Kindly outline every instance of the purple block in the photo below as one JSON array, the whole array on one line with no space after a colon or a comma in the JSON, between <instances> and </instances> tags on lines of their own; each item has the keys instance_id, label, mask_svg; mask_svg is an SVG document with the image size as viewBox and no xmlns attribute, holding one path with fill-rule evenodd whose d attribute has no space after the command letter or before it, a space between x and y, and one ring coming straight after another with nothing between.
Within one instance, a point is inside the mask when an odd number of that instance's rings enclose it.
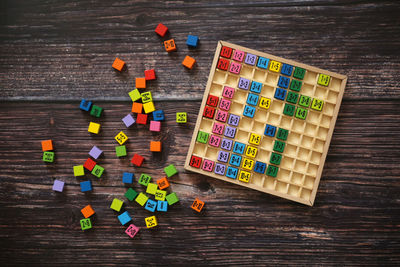
<instances>
[{"instance_id":1,"label":"purple block","mask_svg":"<svg viewBox=\"0 0 400 267\"><path fill-rule=\"evenodd\" d=\"M232 147L233 141L229 139L225 139L225 137L222 141L221 146L222 149L230 151Z\"/></svg>"},{"instance_id":2,"label":"purple block","mask_svg":"<svg viewBox=\"0 0 400 267\"><path fill-rule=\"evenodd\" d=\"M232 114L231 113L228 120L228 124L234 126L238 126L240 119L240 117L236 115Z\"/></svg>"},{"instance_id":3,"label":"purple block","mask_svg":"<svg viewBox=\"0 0 400 267\"><path fill-rule=\"evenodd\" d=\"M248 53L245 59L245 63L251 65L253 65L254 66L256 62L257 56Z\"/></svg>"},{"instance_id":4,"label":"purple block","mask_svg":"<svg viewBox=\"0 0 400 267\"><path fill-rule=\"evenodd\" d=\"M242 77L239 79L238 88L246 90L248 90L248 89L250 85L250 80L248 79L242 78Z\"/></svg>"},{"instance_id":5,"label":"purple block","mask_svg":"<svg viewBox=\"0 0 400 267\"><path fill-rule=\"evenodd\" d=\"M66 184L62 181L55 179L57 180L54 180L53 188L51 188L55 191L62 192L63 190L64 184Z\"/></svg>"},{"instance_id":6,"label":"purple block","mask_svg":"<svg viewBox=\"0 0 400 267\"><path fill-rule=\"evenodd\" d=\"M226 126L225 129L224 135L230 138L234 138L234 137L236 133L236 128L228 126Z\"/></svg>"},{"instance_id":7,"label":"purple block","mask_svg":"<svg viewBox=\"0 0 400 267\"><path fill-rule=\"evenodd\" d=\"M94 147L90 150L89 155L93 157L94 159L98 159L99 157L103 152L102 150L95 146L92 146Z\"/></svg>"},{"instance_id":8,"label":"purple block","mask_svg":"<svg viewBox=\"0 0 400 267\"><path fill-rule=\"evenodd\" d=\"M129 114L125 116L122 120L126 126L127 127L129 127L135 123L135 120L131 114Z\"/></svg>"},{"instance_id":9,"label":"purple block","mask_svg":"<svg viewBox=\"0 0 400 267\"><path fill-rule=\"evenodd\" d=\"M226 166L222 164L218 163L216 163L215 171L214 171L215 173L220 175L224 175L225 173Z\"/></svg>"},{"instance_id":10,"label":"purple block","mask_svg":"<svg viewBox=\"0 0 400 267\"><path fill-rule=\"evenodd\" d=\"M229 157L229 153L221 150L222 151L219 151L217 160L221 162L225 162L226 163L228 161Z\"/></svg>"}]
</instances>

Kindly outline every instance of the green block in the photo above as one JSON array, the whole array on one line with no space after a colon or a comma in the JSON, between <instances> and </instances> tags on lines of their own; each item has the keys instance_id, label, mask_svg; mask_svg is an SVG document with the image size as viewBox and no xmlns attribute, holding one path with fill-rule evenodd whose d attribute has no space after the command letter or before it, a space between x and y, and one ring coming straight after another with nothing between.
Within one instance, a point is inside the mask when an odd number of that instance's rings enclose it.
<instances>
[{"instance_id":1,"label":"green block","mask_svg":"<svg viewBox=\"0 0 400 267\"><path fill-rule=\"evenodd\" d=\"M99 178L101 177L104 171L104 168L99 165L95 165L95 166L92 171L91 173L95 176Z\"/></svg>"},{"instance_id":2,"label":"green block","mask_svg":"<svg viewBox=\"0 0 400 267\"><path fill-rule=\"evenodd\" d=\"M285 143L281 141L276 140L274 144L273 150L279 152L283 153L281 152L283 152L285 147Z\"/></svg>"},{"instance_id":3,"label":"green block","mask_svg":"<svg viewBox=\"0 0 400 267\"><path fill-rule=\"evenodd\" d=\"M134 189L130 188L129 188L125 194L125 196L129 201L133 201L137 196L138 194Z\"/></svg>"},{"instance_id":4,"label":"green block","mask_svg":"<svg viewBox=\"0 0 400 267\"><path fill-rule=\"evenodd\" d=\"M201 131L199 131L197 137L197 142L204 143L205 145L208 141L209 134Z\"/></svg>"},{"instance_id":5,"label":"green block","mask_svg":"<svg viewBox=\"0 0 400 267\"><path fill-rule=\"evenodd\" d=\"M46 151L44 152L43 153L43 161L46 162L54 162L54 158L55 154L54 152Z\"/></svg>"},{"instance_id":6,"label":"green block","mask_svg":"<svg viewBox=\"0 0 400 267\"><path fill-rule=\"evenodd\" d=\"M144 186L147 186L150 182L152 178L151 176L143 173L140 176L139 181L138 179L138 183Z\"/></svg>"},{"instance_id":7,"label":"green block","mask_svg":"<svg viewBox=\"0 0 400 267\"><path fill-rule=\"evenodd\" d=\"M295 106L290 104L286 103L283 111L283 114L290 116L294 116L293 115L295 111Z\"/></svg>"},{"instance_id":8,"label":"green block","mask_svg":"<svg viewBox=\"0 0 400 267\"><path fill-rule=\"evenodd\" d=\"M127 155L126 146L124 145L120 146L116 146L115 149L117 158L118 157L122 157Z\"/></svg>"},{"instance_id":9,"label":"green block","mask_svg":"<svg viewBox=\"0 0 400 267\"><path fill-rule=\"evenodd\" d=\"M304 78L306 71L305 69L298 67L296 67L293 74L293 77L301 80Z\"/></svg>"},{"instance_id":10,"label":"green block","mask_svg":"<svg viewBox=\"0 0 400 267\"><path fill-rule=\"evenodd\" d=\"M158 188L158 185L154 183L148 183L147 187L146 192L147 193L154 195L155 195L156 192Z\"/></svg>"},{"instance_id":11,"label":"green block","mask_svg":"<svg viewBox=\"0 0 400 267\"><path fill-rule=\"evenodd\" d=\"M176 194L177 193L170 193L170 194L166 196L166 200L170 206L171 205L172 205L178 202L179 200L179 199Z\"/></svg>"},{"instance_id":12,"label":"green block","mask_svg":"<svg viewBox=\"0 0 400 267\"><path fill-rule=\"evenodd\" d=\"M118 212L121 210L123 203L123 201L116 198L114 198L110 207L112 209Z\"/></svg>"},{"instance_id":13,"label":"green block","mask_svg":"<svg viewBox=\"0 0 400 267\"><path fill-rule=\"evenodd\" d=\"M290 91L289 91L287 96L286 101L291 103L296 104L298 99L298 95L299 96L297 93Z\"/></svg>"},{"instance_id":14,"label":"green block","mask_svg":"<svg viewBox=\"0 0 400 267\"><path fill-rule=\"evenodd\" d=\"M302 84L302 82L297 80L295 80L293 79L290 84L290 89L296 91L300 91Z\"/></svg>"},{"instance_id":15,"label":"green block","mask_svg":"<svg viewBox=\"0 0 400 267\"><path fill-rule=\"evenodd\" d=\"M270 176L275 177L277 176L278 170L279 168L275 166L271 165L269 165L267 169L266 175Z\"/></svg>"},{"instance_id":16,"label":"green block","mask_svg":"<svg viewBox=\"0 0 400 267\"><path fill-rule=\"evenodd\" d=\"M157 190L155 194L155 199L157 200L164 201L167 193L167 191L161 190Z\"/></svg>"},{"instance_id":17,"label":"green block","mask_svg":"<svg viewBox=\"0 0 400 267\"><path fill-rule=\"evenodd\" d=\"M138 89L135 89L133 90L128 93L132 101L134 102L140 99L141 99L141 94Z\"/></svg>"},{"instance_id":18,"label":"green block","mask_svg":"<svg viewBox=\"0 0 400 267\"><path fill-rule=\"evenodd\" d=\"M175 165L171 164L170 165L164 168L164 172L165 172L168 178L178 173L178 172L174 166Z\"/></svg>"},{"instance_id":19,"label":"green block","mask_svg":"<svg viewBox=\"0 0 400 267\"><path fill-rule=\"evenodd\" d=\"M302 94L299 100L299 105L303 106L304 107L309 107L311 102L311 98L307 96L303 95Z\"/></svg>"},{"instance_id":20,"label":"green block","mask_svg":"<svg viewBox=\"0 0 400 267\"><path fill-rule=\"evenodd\" d=\"M83 230L87 230L92 228L92 226L90 218L88 218L80 220L81 228Z\"/></svg>"},{"instance_id":21,"label":"green block","mask_svg":"<svg viewBox=\"0 0 400 267\"><path fill-rule=\"evenodd\" d=\"M277 165L279 165L281 161L282 156L283 155L279 154L272 152L270 159L270 163Z\"/></svg>"},{"instance_id":22,"label":"green block","mask_svg":"<svg viewBox=\"0 0 400 267\"><path fill-rule=\"evenodd\" d=\"M321 111L323 107L324 101L316 99L313 99L312 103L311 108L318 111Z\"/></svg>"},{"instance_id":23,"label":"green block","mask_svg":"<svg viewBox=\"0 0 400 267\"><path fill-rule=\"evenodd\" d=\"M277 133L277 138L281 140L285 140L283 141L287 140L288 134L288 130L281 128L280 127Z\"/></svg>"},{"instance_id":24,"label":"green block","mask_svg":"<svg viewBox=\"0 0 400 267\"><path fill-rule=\"evenodd\" d=\"M136 200L135 200L139 205L144 206L148 199L149 199L144 193L140 193L136 198Z\"/></svg>"},{"instance_id":25,"label":"green block","mask_svg":"<svg viewBox=\"0 0 400 267\"><path fill-rule=\"evenodd\" d=\"M84 173L84 169L83 165L77 165L79 166L74 166L73 168L74 174L74 176L82 176L86 173Z\"/></svg>"},{"instance_id":26,"label":"green block","mask_svg":"<svg viewBox=\"0 0 400 267\"><path fill-rule=\"evenodd\" d=\"M103 110L104 109L96 105L92 105L92 107L90 113L91 116L98 117L98 119L101 115Z\"/></svg>"},{"instance_id":27,"label":"green block","mask_svg":"<svg viewBox=\"0 0 400 267\"><path fill-rule=\"evenodd\" d=\"M298 108L297 106L296 113L295 117L300 119L305 120L305 119L307 115L307 110L299 107Z\"/></svg>"}]
</instances>

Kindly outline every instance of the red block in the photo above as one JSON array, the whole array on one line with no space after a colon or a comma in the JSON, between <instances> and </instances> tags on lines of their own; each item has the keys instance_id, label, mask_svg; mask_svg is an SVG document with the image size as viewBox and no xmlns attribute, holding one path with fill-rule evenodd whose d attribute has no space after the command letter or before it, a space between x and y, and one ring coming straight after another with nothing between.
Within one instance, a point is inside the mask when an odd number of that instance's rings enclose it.
<instances>
[{"instance_id":1,"label":"red block","mask_svg":"<svg viewBox=\"0 0 400 267\"><path fill-rule=\"evenodd\" d=\"M145 159L141 156L135 153L132 159L131 158L131 163L135 165L136 166L140 167L142 164L144 160Z\"/></svg>"},{"instance_id":2,"label":"red block","mask_svg":"<svg viewBox=\"0 0 400 267\"><path fill-rule=\"evenodd\" d=\"M200 168L202 160L202 158L192 155L189 165L196 168Z\"/></svg>"},{"instance_id":3,"label":"red block","mask_svg":"<svg viewBox=\"0 0 400 267\"><path fill-rule=\"evenodd\" d=\"M227 47L223 46L221 50L220 56L221 55L222 57L229 58L227 59L231 58L232 52L232 48Z\"/></svg>"},{"instance_id":4,"label":"red block","mask_svg":"<svg viewBox=\"0 0 400 267\"><path fill-rule=\"evenodd\" d=\"M215 108L209 107L210 106L205 106L203 114L203 117L210 118L208 119L213 119L215 112Z\"/></svg>"},{"instance_id":5,"label":"red block","mask_svg":"<svg viewBox=\"0 0 400 267\"><path fill-rule=\"evenodd\" d=\"M149 117L145 114L139 113L137 116L137 118L136 123L139 124L145 124L143 125L147 124L147 117Z\"/></svg>"},{"instance_id":6,"label":"red block","mask_svg":"<svg viewBox=\"0 0 400 267\"><path fill-rule=\"evenodd\" d=\"M218 69L226 71L228 69L229 65L229 61L225 59L221 58L220 58L218 62L217 67Z\"/></svg>"},{"instance_id":7,"label":"red block","mask_svg":"<svg viewBox=\"0 0 400 267\"><path fill-rule=\"evenodd\" d=\"M210 106L217 107L219 100L220 99L216 96L210 94L207 99L207 100L206 104Z\"/></svg>"},{"instance_id":8,"label":"red block","mask_svg":"<svg viewBox=\"0 0 400 267\"><path fill-rule=\"evenodd\" d=\"M83 166L85 166L83 167L90 171L92 171L95 166L97 163L93 160L90 158L88 158L84 164Z\"/></svg>"},{"instance_id":9,"label":"red block","mask_svg":"<svg viewBox=\"0 0 400 267\"><path fill-rule=\"evenodd\" d=\"M145 80L154 80L156 79L155 70L153 69L149 69L151 70L145 70L144 72L145 76Z\"/></svg>"},{"instance_id":10,"label":"red block","mask_svg":"<svg viewBox=\"0 0 400 267\"><path fill-rule=\"evenodd\" d=\"M168 30L168 28L164 25L161 23L159 23L155 30L156 33L162 37L164 37Z\"/></svg>"}]
</instances>

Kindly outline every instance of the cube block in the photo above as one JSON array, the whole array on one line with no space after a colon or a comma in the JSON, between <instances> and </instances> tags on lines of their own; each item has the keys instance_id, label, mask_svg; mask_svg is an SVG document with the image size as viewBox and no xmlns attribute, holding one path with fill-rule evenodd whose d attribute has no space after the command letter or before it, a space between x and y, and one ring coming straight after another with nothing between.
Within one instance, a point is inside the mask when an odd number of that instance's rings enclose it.
<instances>
[{"instance_id":1,"label":"cube block","mask_svg":"<svg viewBox=\"0 0 400 267\"><path fill-rule=\"evenodd\" d=\"M92 105L91 112L90 110L90 115L98 118L102 116L101 115L103 110L104 109L96 105Z\"/></svg>"},{"instance_id":2,"label":"cube block","mask_svg":"<svg viewBox=\"0 0 400 267\"><path fill-rule=\"evenodd\" d=\"M148 92L143 92L141 95L142 103L144 104L150 102L152 102L153 101L152 94L150 91L146 91Z\"/></svg>"},{"instance_id":3,"label":"cube block","mask_svg":"<svg viewBox=\"0 0 400 267\"><path fill-rule=\"evenodd\" d=\"M42 158L44 162L54 162L55 153L51 151L47 151L43 152L43 158Z\"/></svg>"},{"instance_id":4,"label":"cube block","mask_svg":"<svg viewBox=\"0 0 400 267\"><path fill-rule=\"evenodd\" d=\"M152 102L148 102L144 104L143 105L144 112L147 114L152 112L156 110L155 109L154 102L150 101Z\"/></svg>"},{"instance_id":5,"label":"cube block","mask_svg":"<svg viewBox=\"0 0 400 267\"><path fill-rule=\"evenodd\" d=\"M138 89L135 89L133 90L128 93L132 101L134 102L140 99L141 98L141 94Z\"/></svg>"},{"instance_id":6,"label":"cube block","mask_svg":"<svg viewBox=\"0 0 400 267\"><path fill-rule=\"evenodd\" d=\"M159 23L156 28L155 31L159 36L164 37L168 30L168 28L164 25L161 23Z\"/></svg>"},{"instance_id":7,"label":"cube block","mask_svg":"<svg viewBox=\"0 0 400 267\"><path fill-rule=\"evenodd\" d=\"M53 147L52 140L43 140L45 141L41 141L42 149L43 153L45 151L47 151L53 150Z\"/></svg>"},{"instance_id":8,"label":"cube block","mask_svg":"<svg viewBox=\"0 0 400 267\"><path fill-rule=\"evenodd\" d=\"M123 131L119 132L115 137L115 140L121 145L123 145L128 139L128 138L124 132Z\"/></svg>"},{"instance_id":9,"label":"cube block","mask_svg":"<svg viewBox=\"0 0 400 267\"><path fill-rule=\"evenodd\" d=\"M53 185L52 190L59 192L62 192L65 184L65 182L55 179Z\"/></svg>"},{"instance_id":10,"label":"cube block","mask_svg":"<svg viewBox=\"0 0 400 267\"><path fill-rule=\"evenodd\" d=\"M128 228L126 229L125 233L132 238L134 238L134 236L138 233L140 228L136 227L134 224L130 224Z\"/></svg>"},{"instance_id":11,"label":"cube block","mask_svg":"<svg viewBox=\"0 0 400 267\"><path fill-rule=\"evenodd\" d=\"M118 157L122 157L127 155L126 146L124 145L120 146L115 147L116 155Z\"/></svg>"},{"instance_id":12,"label":"cube block","mask_svg":"<svg viewBox=\"0 0 400 267\"><path fill-rule=\"evenodd\" d=\"M169 52L175 51L177 50L176 45L174 39L169 39L171 40L164 41L164 46L166 51Z\"/></svg>"},{"instance_id":13,"label":"cube block","mask_svg":"<svg viewBox=\"0 0 400 267\"><path fill-rule=\"evenodd\" d=\"M166 201L158 201L157 207L157 211L160 211L167 212L168 206L168 202Z\"/></svg>"},{"instance_id":14,"label":"cube block","mask_svg":"<svg viewBox=\"0 0 400 267\"><path fill-rule=\"evenodd\" d=\"M139 193L134 190L135 189L129 188L125 194L125 196L129 201L133 201L138 195Z\"/></svg>"},{"instance_id":15,"label":"cube block","mask_svg":"<svg viewBox=\"0 0 400 267\"><path fill-rule=\"evenodd\" d=\"M88 218L94 214L95 214L95 211L93 209L91 205L89 205L85 206L82 210L81 208L81 212L85 218Z\"/></svg>"},{"instance_id":16,"label":"cube block","mask_svg":"<svg viewBox=\"0 0 400 267\"><path fill-rule=\"evenodd\" d=\"M104 172L104 168L99 165L96 165L93 169L91 173L95 176L99 178L101 178L101 177Z\"/></svg>"},{"instance_id":17,"label":"cube block","mask_svg":"<svg viewBox=\"0 0 400 267\"><path fill-rule=\"evenodd\" d=\"M113 68L119 71L122 71L125 65L125 62L117 57L114 61L112 65Z\"/></svg>"},{"instance_id":18,"label":"cube block","mask_svg":"<svg viewBox=\"0 0 400 267\"><path fill-rule=\"evenodd\" d=\"M182 63L182 65L189 69L192 69L196 61L195 59L187 55L184 59Z\"/></svg>"},{"instance_id":19,"label":"cube block","mask_svg":"<svg viewBox=\"0 0 400 267\"><path fill-rule=\"evenodd\" d=\"M98 159L101 155L104 152L96 146L93 146L89 153L89 155L95 159Z\"/></svg>"},{"instance_id":20,"label":"cube block","mask_svg":"<svg viewBox=\"0 0 400 267\"><path fill-rule=\"evenodd\" d=\"M82 231L87 230L92 228L92 226L90 218L85 218L87 219L81 219L80 221L81 229L84 230Z\"/></svg>"},{"instance_id":21,"label":"cube block","mask_svg":"<svg viewBox=\"0 0 400 267\"><path fill-rule=\"evenodd\" d=\"M178 173L178 172L174 166L175 165L171 164L170 165L164 168L164 172L165 172L168 178Z\"/></svg>"},{"instance_id":22,"label":"cube block","mask_svg":"<svg viewBox=\"0 0 400 267\"><path fill-rule=\"evenodd\" d=\"M201 211L203 208L205 203L197 198L196 198L193 203L191 207L194 210L198 212L202 212Z\"/></svg>"},{"instance_id":23,"label":"cube block","mask_svg":"<svg viewBox=\"0 0 400 267\"><path fill-rule=\"evenodd\" d=\"M147 186L150 182L152 178L151 176L144 173L142 173L139 179L138 183L142 185L147 187Z\"/></svg>"},{"instance_id":24,"label":"cube block","mask_svg":"<svg viewBox=\"0 0 400 267\"><path fill-rule=\"evenodd\" d=\"M82 176L86 173L84 173L84 169L83 165L76 165L78 166L73 166L74 177L75 176Z\"/></svg>"},{"instance_id":25,"label":"cube block","mask_svg":"<svg viewBox=\"0 0 400 267\"><path fill-rule=\"evenodd\" d=\"M131 163L136 166L140 167L143 163L144 159L145 158L135 153L132 159L131 158Z\"/></svg>"},{"instance_id":26,"label":"cube block","mask_svg":"<svg viewBox=\"0 0 400 267\"><path fill-rule=\"evenodd\" d=\"M198 44L199 39L198 36L190 35L188 35L187 39L186 44L190 47L196 48Z\"/></svg>"},{"instance_id":27,"label":"cube block","mask_svg":"<svg viewBox=\"0 0 400 267\"><path fill-rule=\"evenodd\" d=\"M95 134L98 134L100 130L101 125L97 123L91 122L90 123L88 128L88 132Z\"/></svg>"},{"instance_id":28,"label":"cube block","mask_svg":"<svg viewBox=\"0 0 400 267\"><path fill-rule=\"evenodd\" d=\"M122 225L124 225L132 220L128 212L126 211L124 212L118 216L118 219Z\"/></svg>"},{"instance_id":29,"label":"cube block","mask_svg":"<svg viewBox=\"0 0 400 267\"><path fill-rule=\"evenodd\" d=\"M158 185L154 183L148 183L147 186L146 193L148 193L154 195L155 195L156 192L158 188Z\"/></svg>"},{"instance_id":30,"label":"cube block","mask_svg":"<svg viewBox=\"0 0 400 267\"><path fill-rule=\"evenodd\" d=\"M141 192L136 198L135 200L139 205L144 206L149 198L143 193Z\"/></svg>"},{"instance_id":31,"label":"cube block","mask_svg":"<svg viewBox=\"0 0 400 267\"><path fill-rule=\"evenodd\" d=\"M147 117L148 115L140 113L138 115L137 113L137 118L136 122L139 124L143 124L143 125L147 124Z\"/></svg>"},{"instance_id":32,"label":"cube block","mask_svg":"<svg viewBox=\"0 0 400 267\"><path fill-rule=\"evenodd\" d=\"M111 204L110 208L114 210L115 211L119 212L121 209L123 205L123 201L119 199L115 198L114 198Z\"/></svg>"},{"instance_id":33,"label":"cube block","mask_svg":"<svg viewBox=\"0 0 400 267\"><path fill-rule=\"evenodd\" d=\"M146 79L143 77L139 77L141 78L136 78L135 81L135 87L138 89L142 89L146 88Z\"/></svg>"},{"instance_id":34,"label":"cube block","mask_svg":"<svg viewBox=\"0 0 400 267\"><path fill-rule=\"evenodd\" d=\"M122 117L122 120L126 127L128 127L132 126L135 122L135 120L131 114L126 115L123 119Z\"/></svg>"},{"instance_id":35,"label":"cube block","mask_svg":"<svg viewBox=\"0 0 400 267\"><path fill-rule=\"evenodd\" d=\"M179 200L179 199L176 194L176 193L175 194L174 192L169 194L166 196L166 200L170 206L171 205L172 205L178 202Z\"/></svg>"},{"instance_id":36,"label":"cube block","mask_svg":"<svg viewBox=\"0 0 400 267\"><path fill-rule=\"evenodd\" d=\"M145 206L145 209L151 212L154 212L157 206L157 202L153 200L149 199L148 199Z\"/></svg>"},{"instance_id":37,"label":"cube block","mask_svg":"<svg viewBox=\"0 0 400 267\"><path fill-rule=\"evenodd\" d=\"M161 190L156 190L155 195L155 199L157 200L164 201L167 193L167 191Z\"/></svg>"},{"instance_id":38,"label":"cube block","mask_svg":"<svg viewBox=\"0 0 400 267\"><path fill-rule=\"evenodd\" d=\"M134 175L133 173L128 172L124 172L123 175L122 179L123 183L127 183L131 184L133 183Z\"/></svg>"},{"instance_id":39,"label":"cube block","mask_svg":"<svg viewBox=\"0 0 400 267\"><path fill-rule=\"evenodd\" d=\"M154 80L156 79L155 70L153 69L149 69L151 70L145 70L144 72L146 81L147 80Z\"/></svg>"},{"instance_id":40,"label":"cube block","mask_svg":"<svg viewBox=\"0 0 400 267\"><path fill-rule=\"evenodd\" d=\"M177 112L176 115L176 122L179 123L186 123L187 121L187 113L185 112Z\"/></svg>"},{"instance_id":41,"label":"cube block","mask_svg":"<svg viewBox=\"0 0 400 267\"><path fill-rule=\"evenodd\" d=\"M85 111L89 111L91 107L92 103L91 101L87 101L86 99L82 99L80 105L80 109Z\"/></svg>"},{"instance_id":42,"label":"cube block","mask_svg":"<svg viewBox=\"0 0 400 267\"><path fill-rule=\"evenodd\" d=\"M94 167L95 167L97 163L93 160L90 158L88 158L85 162L83 166L85 168L90 171L92 171Z\"/></svg>"},{"instance_id":43,"label":"cube block","mask_svg":"<svg viewBox=\"0 0 400 267\"><path fill-rule=\"evenodd\" d=\"M161 188L161 190L169 187L170 185L167 178L165 177L163 178L158 180L157 183L160 190Z\"/></svg>"},{"instance_id":44,"label":"cube block","mask_svg":"<svg viewBox=\"0 0 400 267\"><path fill-rule=\"evenodd\" d=\"M85 192L93 190L92 189L91 181L87 180L89 181L86 181L80 182L81 192Z\"/></svg>"},{"instance_id":45,"label":"cube block","mask_svg":"<svg viewBox=\"0 0 400 267\"><path fill-rule=\"evenodd\" d=\"M142 113L143 104L142 103L134 102L133 101L131 112L134 113Z\"/></svg>"},{"instance_id":46,"label":"cube block","mask_svg":"<svg viewBox=\"0 0 400 267\"><path fill-rule=\"evenodd\" d=\"M153 111L152 116L153 114L153 120L156 121L164 121L165 117L163 110L155 110L157 111Z\"/></svg>"},{"instance_id":47,"label":"cube block","mask_svg":"<svg viewBox=\"0 0 400 267\"><path fill-rule=\"evenodd\" d=\"M157 226L157 220L155 216L153 216L145 218L146 227L149 228L151 228Z\"/></svg>"},{"instance_id":48,"label":"cube block","mask_svg":"<svg viewBox=\"0 0 400 267\"><path fill-rule=\"evenodd\" d=\"M160 141L151 141L150 144L150 151L153 152L161 152L161 147L162 145Z\"/></svg>"},{"instance_id":49,"label":"cube block","mask_svg":"<svg viewBox=\"0 0 400 267\"><path fill-rule=\"evenodd\" d=\"M150 131L160 132L161 128L161 122L159 121L150 121Z\"/></svg>"}]
</instances>

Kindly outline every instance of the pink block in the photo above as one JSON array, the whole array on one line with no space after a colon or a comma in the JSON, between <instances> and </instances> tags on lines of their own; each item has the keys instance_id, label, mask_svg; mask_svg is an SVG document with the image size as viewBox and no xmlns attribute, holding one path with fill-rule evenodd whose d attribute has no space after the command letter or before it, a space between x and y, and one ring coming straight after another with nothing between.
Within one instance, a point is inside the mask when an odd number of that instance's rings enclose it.
<instances>
[{"instance_id":1,"label":"pink block","mask_svg":"<svg viewBox=\"0 0 400 267\"><path fill-rule=\"evenodd\" d=\"M202 169L206 171L211 172L213 169L214 165L214 161L209 160L205 159L204 158Z\"/></svg>"},{"instance_id":2,"label":"pink block","mask_svg":"<svg viewBox=\"0 0 400 267\"><path fill-rule=\"evenodd\" d=\"M130 224L128 228L126 229L125 233L131 237L132 238L137 234L140 228L136 227L134 224Z\"/></svg>"},{"instance_id":3,"label":"pink block","mask_svg":"<svg viewBox=\"0 0 400 267\"><path fill-rule=\"evenodd\" d=\"M229 110L231 105L231 101L226 99L221 99L220 103L219 105L220 109L227 111Z\"/></svg>"},{"instance_id":4,"label":"pink block","mask_svg":"<svg viewBox=\"0 0 400 267\"><path fill-rule=\"evenodd\" d=\"M219 146L221 142L221 138L217 136L213 135L212 134L209 140L209 145L216 147L220 147Z\"/></svg>"},{"instance_id":5,"label":"pink block","mask_svg":"<svg viewBox=\"0 0 400 267\"><path fill-rule=\"evenodd\" d=\"M234 62L232 62L229 69L229 72L236 74L239 74L241 69L241 64Z\"/></svg>"},{"instance_id":6,"label":"pink block","mask_svg":"<svg viewBox=\"0 0 400 267\"><path fill-rule=\"evenodd\" d=\"M222 96L224 96L224 97L232 99L234 95L235 89L231 87L225 86L223 91Z\"/></svg>"},{"instance_id":7,"label":"pink block","mask_svg":"<svg viewBox=\"0 0 400 267\"><path fill-rule=\"evenodd\" d=\"M218 111L215 119L218 121L222 122L226 122L228 117L228 112L219 110Z\"/></svg>"},{"instance_id":8,"label":"pink block","mask_svg":"<svg viewBox=\"0 0 400 267\"><path fill-rule=\"evenodd\" d=\"M235 50L234 54L233 55L233 60L235 60L239 62L242 62L244 58L244 54L245 54L244 52L239 50Z\"/></svg>"},{"instance_id":9,"label":"pink block","mask_svg":"<svg viewBox=\"0 0 400 267\"><path fill-rule=\"evenodd\" d=\"M224 124L219 123L215 122L213 126L212 132L216 134L221 134L219 135L223 134L224 128Z\"/></svg>"},{"instance_id":10,"label":"pink block","mask_svg":"<svg viewBox=\"0 0 400 267\"><path fill-rule=\"evenodd\" d=\"M150 131L154 131L159 132L161 129L161 122L159 121L150 121Z\"/></svg>"}]
</instances>

